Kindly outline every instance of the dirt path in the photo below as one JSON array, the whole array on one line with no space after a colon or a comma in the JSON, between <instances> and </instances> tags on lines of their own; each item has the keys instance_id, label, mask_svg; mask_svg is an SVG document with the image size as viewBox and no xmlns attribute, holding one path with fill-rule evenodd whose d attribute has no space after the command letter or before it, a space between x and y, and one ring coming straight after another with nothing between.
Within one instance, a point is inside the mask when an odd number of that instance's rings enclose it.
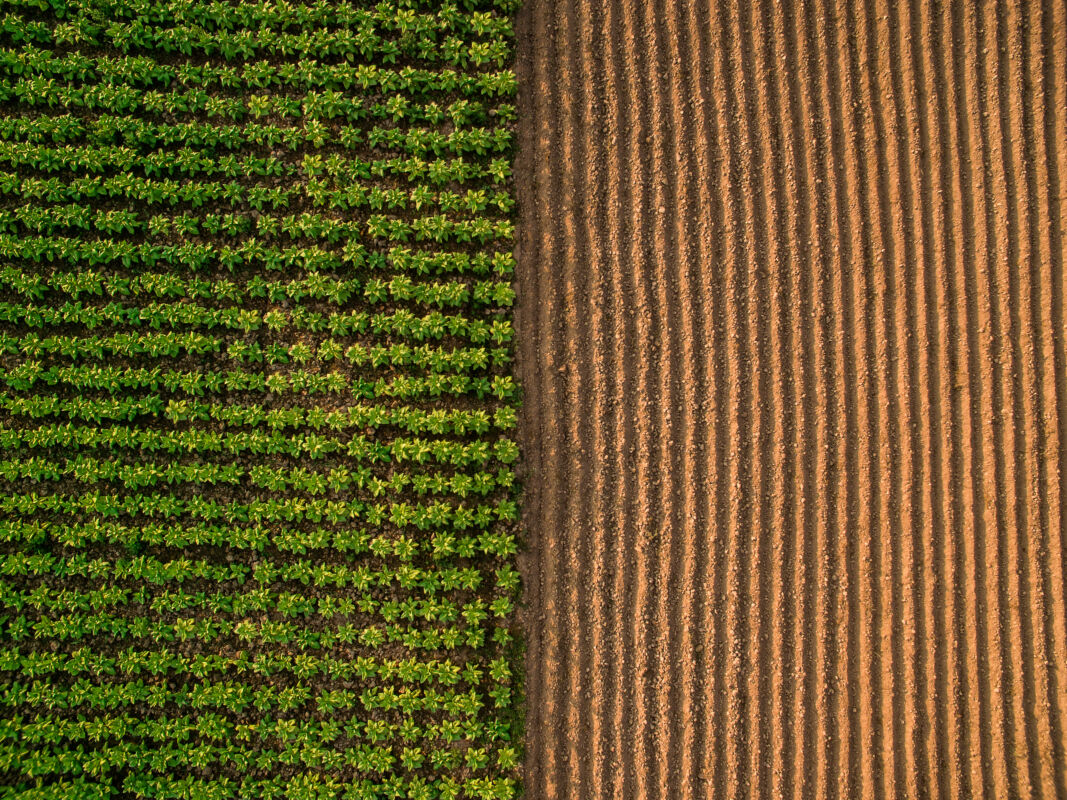
<instances>
[{"instance_id":1,"label":"dirt path","mask_svg":"<svg viewBox=\"0 0 1067 800\"><path fill-rule=\"evenodd\" d=\"M527 471L528 733L526 786L529 798L687 798L1067 797L1067 622L1065 618L1067 381L1063 300L1067 187L1067 21L1063 2L895 3L770 0L527 0L519 22L522 134L520 162L520 324Z\"/></svg>"}]
</instances>

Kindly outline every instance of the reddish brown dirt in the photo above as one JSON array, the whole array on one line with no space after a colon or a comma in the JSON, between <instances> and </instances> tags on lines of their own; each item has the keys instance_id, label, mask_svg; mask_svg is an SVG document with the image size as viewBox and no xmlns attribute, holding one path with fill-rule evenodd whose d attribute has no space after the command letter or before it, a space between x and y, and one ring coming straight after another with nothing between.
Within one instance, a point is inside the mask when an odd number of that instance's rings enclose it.
<instances>
[{"instance_id":1,"label":"reddish brown dirt","mask_svg":"<svg viewBox=\"0 0 1067 800\"><path fill-rule=\"evenodd\" d=\"M521 100L519 320L525 400L528 669L528 798L1040 798L1067 797L1067 542L1067 361L1063 305L1067 179L1067 5L1052 0L936 3L811 0L527 0L519 21Z\"/></svg>"}]
</instances>

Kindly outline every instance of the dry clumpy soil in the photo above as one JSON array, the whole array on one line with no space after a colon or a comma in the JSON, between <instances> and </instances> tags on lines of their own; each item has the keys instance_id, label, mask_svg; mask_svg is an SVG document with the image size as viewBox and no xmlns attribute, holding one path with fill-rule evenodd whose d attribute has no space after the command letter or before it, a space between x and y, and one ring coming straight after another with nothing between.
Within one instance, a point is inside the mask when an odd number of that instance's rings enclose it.
<instances>
[{"instance_id":1,"label":"dry clumpy soil","mask_svg":"<svg viewBox=\"0 0 1067 800\"><path fill-rule=\"evenodd\" d=\"M527 0L518 22L521 91L519 324L525 400L528 676L526 791L529 798L1050 798L1067 796L1067 486L1067 361L1063 297L1067 187L1067 5L1051 0L935 3L810 0Z\"/></svg>"}]
</instances>

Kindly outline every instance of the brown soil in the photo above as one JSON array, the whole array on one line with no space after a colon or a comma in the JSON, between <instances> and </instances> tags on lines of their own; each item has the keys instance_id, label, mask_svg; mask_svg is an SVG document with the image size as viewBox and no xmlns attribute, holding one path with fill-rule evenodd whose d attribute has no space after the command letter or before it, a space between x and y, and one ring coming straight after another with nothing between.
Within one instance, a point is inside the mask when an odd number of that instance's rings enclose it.
<instances>
[{"instance_id":1,"label":"brown soil","mask_svg":"<svg viewBox=\"0 0 1067 800\"><path fill-rule=\"evenodd\" d=\"M518 22L521 95L519 327L525 399L528 679L526 786L529 798L687 798L1067 797L1067 487L1067 360L1063 302L1067 187L1067 5L1051 0L937 3L812 0L527 0Z\"/></svg>"}]
</instances>

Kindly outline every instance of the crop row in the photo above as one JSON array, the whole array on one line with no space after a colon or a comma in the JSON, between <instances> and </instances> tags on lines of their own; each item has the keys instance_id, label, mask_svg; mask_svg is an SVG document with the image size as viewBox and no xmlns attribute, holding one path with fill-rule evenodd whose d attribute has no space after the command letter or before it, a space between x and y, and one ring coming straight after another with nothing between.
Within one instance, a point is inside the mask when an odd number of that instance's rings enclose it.
<instances>
[{"instance_id":1,"label":"crop row","mask_svg":"<svg viewBox=\"0 0 1067 800\"><path fill-rule=\"evenodd\" d=\"M0 459L0 480L12 481L27 480L36 483L65 480L81 483L110 482L120 484L128 490L163 484L247 485L274 491L293 490L315 496L331 493L365 493L372 498L409 489L417 495L436 494L453 494L462 498L472 495L486 496L501 486L510 488L514 479L513 473L502 469L497 473L395 472L387 481L377 477L366 466L354 471L345 466L319 471L302 467L281 469L262 464L248 468L232 463L183 463L141 461L127 465L113 458L99 459L80 455L60 462L38 457L10 459Z\"/></svg>"},{"instance_id":2,"label":"crop row","mask_svg":"<svg viewBox=\"0 0 1067 800\"><path fill-rule=\"evenodd\" d=\"M137 356L176 357L185 352L192 355L224 352L229 359L241 364L264 363L270 365L341 362L361 367L401 369L408 366L446 377L449 372L464 373L488 369L490 362L490 351L483 347L448 349L426 345L414 347L404 344L366 346L359 344L346 346L331 337L317 342L300 341L290 344L279 340L263 345L256 341L236 340L223 349L221 339L203 334L170 332L157 334L123 333L107 336L54 335L42 337L34 332L21 337L0 332L0 353L36 358L51 356L74 359L100 359L110 356L129 358ZM53 322L86 324L88 314L70 313ZM510 354L502 347L492 352L494 366L510 362ZM23 321L10 309L0 304L0 321ZM51 316L46 306L38 318ZM189 306L173 306L180 313ZM156 316L153 327L161 327ZM90 327L100 324L95 319Z\"/></svg>"},{"instance_id":3,"label":"crop row","mask_svg":"<svg viewBox=\"0 0 1067 800\"><path fill-rule=\"evenodd\" d=\"M486 466L491 460L510 465L518 455L517 445L510 439L459 441L442 438L398 437L390 441L358 433L347 438L314 433L286 433L284 429L305 427L373 431L380 437L382 428L395 428L417 434L428 433L436 436L459 435L515 428L515 409L502 405L492 417L483 409L446 411L352 405L342 412L296 406L267 411L254 405L232 405L172 401L166 404L167 416L179 420L218 420L230 425L263 425L271 430L226 433L200 428L162 430L114 424L98 427L62 423L31 427L0 426L0 447L10 450L67 447L73 450L93 448L173 454L285 455L314 461L339 453L354 461L451 464L457 467ZM109 413L112 409L132 411L128 406L108 406L103 403L121 404L128 401L116 400L88 406L57 398L24 398L49 406L50 412L78 416L122 418L118 413ZM31 413L33 409L11 403L12 413Z\"/></svg>"},{"instance_id":4,"label":"crop row","mask_svg":"<svg viewBox=\"0 0 1067 800\"><path fill-rule=\"evenodd\" d=\"M8 322L34 327L42 327L70 322L94 327L104 323L135 325L147 323L194 324L209 328L220 326L246 333L264 328L272 332L293 329L316 333L327 332L337 337L371 334L378 337L396 336L416 341L441 340L447 337L464 338L476 345L492 342L499 346L510 343L514 332L509 319L502 317L479 318L458 314L447 315L435 310L421 317L406 308L384 313L361 310L326 314L298 306L286 310L275 308L262 312L234 307L218 309L180 303L127 306L113 301L105 306L41 306L6 303L2 306ZM380 297L388 296L395 289L403 292L402 281L368 282L371 292ZM497 283L485 282L481 295L488 298L497 295ZM511 302L511 289L500 295L501 300ZM440 288L431 284L430 291ZM449 291L447 284L441 291Z\"/></svg>"},{"instance_id":5,"label":"crop row","mask_svg":"<svg viewBox=\"0 0 1067 800\"><path fill-rule=\"evenodd\" d=\"M168 303L156 302L128 304L112 300L104 305L76 302L38 304L0 303L0 321L36 328L47 328L65 324L82 325L92 329L105 325L159 328L180 326L210 329L221 328L249 333L262 329L278 332L295 329L315 333L328 331L335 336L382 333L403 323L416 338L435 338L466 335L478 344L491 338L499 345L510 341L511 333L507 319L493 320L490 324L461 315L442 315L438 313L415 319L411 313L397 312L391 315L361 311L323 313L281 300L274 306L261 311L233 305L207 306L185 301ZM403 275L387 280L370 278L358 293L371 306L389 303L449 307L481 306L495 309L510 306L514 297L513 290L503 282L481 281L470 284L459 282L416 282ZM334 352L322 360L339 358L343 349L338 342L326 346ZM375 351L383 345L360 348L367 352ZM41 342L57 339L51 336L35 340Z\"/></svg>"},{"instance_id":6,"label":"crop row","mask_svg":"<svg viewBox=\"0 0 1067 800\"><path fill-rule=\"evenodd\" d=\"M151 118L146 119L102 113L89 115L59 114L27 117L0 115L0 140L38 145L55 144L78 144L91 147L122 146L136 151L165 149L169 147L206 149L231 152L229 156L216 152L220 159L246 153L252 155L267 150L280 153L278 157L284 161L291 159L287 153L329 146L345 150L360 149L365 141L366 123L382 120L396 127L406 125L425 126L433 131L450 126L456 131L470 126L504 128L515 118L515 107L510 103L482 103L467 97L443 104L433 100L419 102L404 94L392 94L386 99L355 106L356 95L348 98L353 104L346 113L361 124L347 125L304 117L234 124L218 120L193 119L177 122Z\"/></svg>"}]
</instances>

